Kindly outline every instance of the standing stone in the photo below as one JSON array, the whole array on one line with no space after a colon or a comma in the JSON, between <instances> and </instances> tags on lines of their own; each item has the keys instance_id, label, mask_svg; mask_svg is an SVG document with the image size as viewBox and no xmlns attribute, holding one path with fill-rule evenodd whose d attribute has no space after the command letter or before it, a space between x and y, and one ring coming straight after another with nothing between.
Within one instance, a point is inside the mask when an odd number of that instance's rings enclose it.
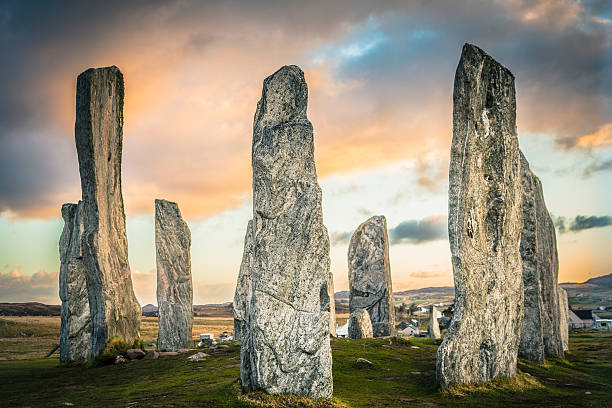
<instances>
[{"instance_id":1,"label":"standing stone","mask_svg":"<svg viewBox=\"0 0 612 408\"><path fill-rule=\"evenodd\" d=\"M432 304L430 307L430 317L428 327L428 337L431 339L438 339L441 337L439 325L437 317L437 309Z\"/></svg>"},{"instance_id":2,"label":"standing stone","mask_svg":"<svg viewBox=\"0 0 612 408\"><path fill-rule=\"evenodd\" d=\"M348 337L352 339L356 339L373 338L373 331L370 317L368 311L365 309L360 309L352 312L349 317L348 333Z\"/></svg>"},{"instance_id":3,"label":"standing stone","mask_svg":"<svg viewBox=\"0 0 612 408\"><path fill-rule=\"evenodd\" d=\"M252 290L250 269L253 252L253 222L249 219L244 241L244 249L243 256L239 271L233 304L234 328L234 339L241 342L247 337L249 315Z\"/></svg>"},{"instance_id":4,"label":"standing stone","mask_svg":"<svg viewBox=\"0 0 612 408\"><path fill-rule=\"evenodd\" d=\"M330 267L328 231L323 224L320 188L317 181L314 158L313 128L306 115L308 90L303 73L297 66L285 66L264 80L263 90L254 119L252 156L253 174L253 255L251 268L252 292L248 337L242 344L241 374L243 385L247 390L263 390L272 394L289 393L317 398L331 398L333 389L331 352L329 335L330 317L329 275Z\"/></svg>"},{"instance_id":5,"label":"standing stone","mask_svg":"<svg viewBox=\"0 0 612 408\"><path fill-rule=\"evenodd\" d=\"M374 337L382 337L392 335L395 324L395 318L389 258L389 250L386 220L384 216L373 216L358 227L351 238L348 251L349 277L349 308L351 313L361 309L367 309L371 319Z\"/></svg>"},{"instance_id":6,"label":"standing stone","mask_svg":"<svg viewBox=\"0 0 612 408\"><path fill-rule=\"evenodd\" d=\"M568 296L566 290L559 285L558 287L559 303L559 322L562 345L563 351L569 350L569 309Z\"/></svg>"},{"instance_id":7,"label":"standing stone","mask_svg":"<svg viewBox=\"0 0 612 408\"><path fill-rule=\"evenodd\" d=\"M67 362L84 361L90 358L91 330L91 318L89 310L89 301L87 293L85 269L83 262L82 244L81 240L83 231L82 204L63 204L62 209L62 216L64 220L64 226L59 245L60 259L59 292L61 300L60 361Z\"/></svg>"},{"instance_id":8,"label":"standing stone","mask_svg":"<svg viewBox=\"0 0 612 408\"><path fill-rule=\"evenodd\" d=\"M453 134L449 175L449 233L455 288L455 313L449 329L437 353L437 378L443 388L459 383L481 383L499 376L513 377L516 373L517 355L523 317L523 293L522 270L519 248L522 227L520 162L516 126L516 113L514 78L513 74L476 46L465 44L455 77L454 92Z\"/></svg>"},{"instance_id":9,"label":"standing stone","mask_svg":"<svg viewBox=\"0 0 612 408\"><path fill-rule=\"evenodd\" d=\"M330 315L329 324L330 322L329 333L331 337L337 337L336 328L336 324L335 301L335 296L333 278L333 274L330 270L329 277L329 281L328 285L330 301Z\"/></svg>"},{"instance_id":10,"label":"standing stone","mask_svg":"<svg viewBox=\"0 0 612 408\"><path fill-rule=\"evenodd\" d=\"M182 218L177 203L155 199L155 231L157 274L157 298L159 310L158 349L173 351L190 347L192 338L193 314L193 294L190 256L191 236L190 231L186 223Z\"/></svg>"},{"instance_id":11,"label":"standing stone","mask_svg":"<svg viewBox=\"0 0 612 408\"><path fill-rule=\"evenodd\" d=\"M77 79L75 135L82 189L83 243L82 247L92 325L91 355L95 357L103 350L109 338L117 336L130 343L139 336L141 310L133 291L128 255L124 208L121 190L121 164L123 129L123 105L124 89L123 76L116 66L84 71Z\"/></svg>"},{"instance_id":12,"label":"standing stone","mask_svg":"<svg viewBox=\"0 0 612 408\"><path fill-rule=\"evenodd\" d=\"M546 208L541 182L530 170L528 162L521 151L521 169L523 192L522 204L523 220L523 230L521 236L520 248L522 263L524 290L524 307L523 324L519 348L519 356L535 361L543 362L545 358L563 355L561 335L559 325L559 310L557 286L558 264L555 229L553 222Z\"/></svg>"}]
</instances>

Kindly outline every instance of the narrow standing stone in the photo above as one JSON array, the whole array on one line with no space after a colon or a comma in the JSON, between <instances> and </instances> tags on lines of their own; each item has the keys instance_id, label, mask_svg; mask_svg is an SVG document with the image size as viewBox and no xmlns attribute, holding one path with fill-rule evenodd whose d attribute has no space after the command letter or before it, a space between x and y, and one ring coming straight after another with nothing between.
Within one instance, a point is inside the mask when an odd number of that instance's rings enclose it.
<instances>
[{"instance_id":1,"label":"narrow standing stone","mask_svg":"<svg viewBox=\"0 0 612 408\"><path fill-rule=\"evenodd\" d=\"M330 302L330 315L329 324L330 322L329 333L331 337L337 337L336 328L336 324L335 301L335 295L334 288L333 275L330 270L329 277L329 283L328 283Z\"/></svg>"},{"instance_id":2,"label":"narrow standing stone","mask_svg":"<svg viewBox=\"0 0 612 408\"><path fill-rule=\"evenodd\" d=\"M351 313L361 309L367 309L371 319L374 337L382 337L392 335L395 325L395 316L389 258L389 250L386 220L384 216L373 216L358 227L351 238L348 253L349 275L349 308Z\"/></svg>"},{"instance_id":3,"label":"narrow standing stone","mask_svg":"<svg viewBox=\"0 0 612 408\"><path fill-rule=\"evenodd\" d=\"M186 223L182 218L177 203L155 199L155 231L157 274L157 298L159 310L158 349L173 351L190 347L192 339L193 313L193 294L190 256L191 236L190 231Z\"/></svg>"},{"instance_id":4,"label":"narrow standing stone","mask_svg":"<svg viewBox=\"0 0 612 408\"><path fill-rule=\"evenodd\" d=\"M330 311L329 281L330 277L329 238L323 222L320 188L317 181L314 159L313 128L306 115L308 90L303 73L297 66L285 66L265 80L254 120L252 157L253 173L253 255L251 269L252 293L248 337L242 344L241 376L244 387L248 390L260 389L272 394L289 393L317 398L331 398L333 389L331 352L329 335Z\"/></svg>"},{"instance_id":5,"label":"narrow standing stone","mask_svg":"<svg viewBox=\"0 0 612 408\"><path fill-rule=\"evenodd\" d=\"M352 312L349 317L348 337L352 339L356 339L373 338L373 333L371 321L368 311L365 309L360 309Z\"/></svg>"},{"instance_id":6,"label":"narrow standing stone","mask_svg":"<svg viewBox=\"0 0 612 408\"><path fill-rule=\"evenodd\" d=\"M249 314L252 291L250 268L251 266L251 260L253 253L253 221L249 220L244 240L244 250L237 281L233 303L234 327L234 340L241 342L246 338L248 329Z\"/></svg>"},{"instance_id":7,"label":"narrow standing stone","mask_svg":"<svg viewBox=\"0 0 612 408\"><path fill-rule=\"evenodd\" d=\"M437 353L437 378L443 388L459 383L481 383L500 376L515 376L523 312L523 294L522 271L519 246L522 227L520 162L516 126L516 109L514 79L512 73L476 46L466 43L456 72L454 88L453 135L449 175L449 233L455 288L455 312L449 329Z\"/></svg>"},{"instance_id":8,"label":"narrow standing stone","mask_svg":"<svg viewBox=\"0 0 612 408\"><path fill-rule=\"evenodd\" d=\"M558 266L556 240L554 225L545 205L541 182L531 171L527 159L520 152L523 193L522 203L523 223L520 247L522 262L524 293L524 310L523 323L519 349L519 356L535 361L543 362L547 356L551 357L563 355L561 335L559 325L559 309L557 287Z\"/></svg>"},{"instance_id":9,"label":"narrow standing stone","mask_svg":"<svg viewBox=\"0 0 612 408\"><path fill-rule=\"evenodd\" d=\"M139 330L141 310L133 291L129 264L124 209L121 191L121 164L123 129L123 103L124 91L123 76L116 66L85 71L77 78L75 135L82 189L83 243L83 259L85 268L92 325L91 354L94 358L102 351L110 337L117 336L130 343L139 336Z\"/></svg>"},{"instance_id":10,"label":"narrow standing stone","mask_svg":"<svg viewBox=\"0 0 612 408\"><path fill-rule=\"evenodd\" d=\"M569 309L568 296L566 290L559 285L558 287L559 303L559 321L560 331L562 343L562 347L563 351L569 350Z\"/></svg>"},{"instance_id":11,"label":"narrow standing stone","mask_svg":"<svg viewBox=\"0 0 612 408\"><path fill-rule=\"evenodd\" d=\"M59 288L61 303L60 358L61 362L72 362L88 360L90 356L91 334L91 318L89 310L89 301L87 293L85 269L83 264L82 241L83 226L82 211L82 204L64 204L61 211L64 222L64 226L59 245L61 267L60 265Z\"/></svg>"},{"instance_id":12,"label":"narrow standing stone","mask_svg":"<svg viewBox=\"0 0 612 408\"><path fill-rule=\"evenodd\" d=\"M430 305L430 317L428 327L428 337L431 339L438 339L441 337L439 325L437 317L437 311L436 307L432 305L431 307Z\"/></svg>"}]
</instances>

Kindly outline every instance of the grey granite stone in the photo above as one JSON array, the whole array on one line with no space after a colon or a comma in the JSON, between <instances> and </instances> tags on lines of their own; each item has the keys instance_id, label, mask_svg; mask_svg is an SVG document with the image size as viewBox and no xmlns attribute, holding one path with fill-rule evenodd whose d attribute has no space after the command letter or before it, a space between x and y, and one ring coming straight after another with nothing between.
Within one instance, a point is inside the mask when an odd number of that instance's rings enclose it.
<instances>
[{"instance_id":1,"label":"grey granite stone","mask_svg":"<svg viewBox=\"0 0 612 408\"><path fill-rule=\"evenodd\" d=\"M234 329L234 340L241 342L247 337L249 314L252 291L250 268L253 254L253 221L249 220L244 240L244 247L243 256L238 276L233 303Z\"/></svg>"},{"instance_id":2,"label":"grey granite stone","mask_svg":"<svg viewBox=\"0 0 612 408\"><path fill-rule=\"evenodd\" d=\"M373 216L358 227L351 238L348 251L349 277L349 308L351 313L361 309L367 309L371 319L374 337L392 336L395 325L395 316L389 258L389 247L386 220L384 216Z\"/></svg>"},{"instance_id":3,"label":"grey granite stone","mask_svg":"<svg viewBox=\"0 0 612 408\"><path fill-rule=\"evenodd\" d=\"M454 88L453 134L449 175L449 234L455 289L455 312L449 329L437 353L437 378L443 388L460 383L481 383L502 376L513 377L516 373L517 355L523 317L523 292L522 269L519 247L522 228L520 159L516 127L516 109L514 79L512 73L476 46L465 44L456 72Z\"/></svg>"},{"instance_id":4,"label":"grey granite stone","mask_svg":"<svg viewBox=\"0 0 612 408\"><path fill-rule=\"evenodd\" d=\"M431 339L438 339L441 337L439 324L438 323L437 315L437 311L436 307L432 305L431 307L430 305L430 315L428 327L428 337Z\"/></svg>"},{"instance_id":5,"label":"grey granite stone","mask_svg":"<svg viewBox=\"0 0 612 408\"><path fill-rule=\"evenodd\" d=\"M566 290L559 286L558 285L559 305L559 322L560 332L562 343L562 347L563 351L569 350L569 309L568 296Z\"/></svg>"},{"instance_id":6,"label":"grey granite stone","mask_svg":"<svg viewBox=\"0 0 612 408\"><path fill-rule=\"evenodd\" d=\"M157 271L157 298L159 310L158 349L163 350L174 351L190 347L192 339L193 313L193 294L190 256L191 236L189 228L183 219L177 204L170 201L155 199L155 232Z\"/></svg>"},{"instance_id":7,"label":"grey granite stone","mask_svg":"<svg viewBox=\"0 0 612 408\"><path fill-rule=\"evenodd\" d=\"M373 338L373 333L371 321L368 311L365 309L360 309L352 312L349 317L348 337L352 339L356 339Z\"/></svg>"}]
</instances>

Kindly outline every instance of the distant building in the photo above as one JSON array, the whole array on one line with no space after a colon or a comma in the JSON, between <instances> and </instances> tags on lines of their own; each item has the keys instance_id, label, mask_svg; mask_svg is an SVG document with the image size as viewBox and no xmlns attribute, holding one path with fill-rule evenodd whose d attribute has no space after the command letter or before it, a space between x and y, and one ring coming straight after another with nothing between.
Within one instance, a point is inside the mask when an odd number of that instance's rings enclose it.
<instances>
[{"instance_id":1,"label":"distant building","mask_svg":"<svg viewBox=\"0 0 612 408\"><path fill-rule=\"evenodd\" d=\"M603 329L608 329L612 328L612 319L606 318L602 318L598 317L595 313L592 313L593 320L594 324L594 327L598 329L605 328Z\"/></svg>"},{"instance_id":2,"label":"distant building","mask_svg":"<svg viewBox=\"0 0 612 408\"><path fill-rule=\"evenodd\" d=\"M569 322L569 327L573 329L586 328L591 328L594 324L592 310L574 310L570 309L568 312Z\"/></svg>"},{"instance_id":3,"label":"distant building","mask_svg":"<svg viewBox=\"0 0 612 408\"><path fill-rule=\"evenodd\" d=\"M420 334L420 330L416 327L412 325L409 325L409 326L402 330L401 333L405 336L419 336Z\"/></svg>"},{"instance_id":4,"label":"distant building","mask_svg":"<svg viewBox=\"0 0 612 408\"><path fill-rule=\"evenodd\" d=\"M342 338L347 338L348 336L348 326L349 324L348 319L344 326L339 327L336 329L336 333L337 337Z\"/></svg>"},{"instance_id":5,"label":"distant building","mask_svg":"<svg viewBox=\"0 0 612 408\"><path fill-rule=\"evenodd\" d=\"M402 321L395 326L398 331L401 331L408 327L409 325L410 324L405 321Z\"/></svg>"}]
</instances>

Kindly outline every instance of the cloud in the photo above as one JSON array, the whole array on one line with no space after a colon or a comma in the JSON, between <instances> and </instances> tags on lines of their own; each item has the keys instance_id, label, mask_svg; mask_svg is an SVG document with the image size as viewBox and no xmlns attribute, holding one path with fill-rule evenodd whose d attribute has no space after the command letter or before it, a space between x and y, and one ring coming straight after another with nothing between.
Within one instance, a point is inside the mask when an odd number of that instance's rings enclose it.
<instances>
[{"instance_id":1,"label":"cloud","mask_svg":"<svg viewBox=\"0 0 612 408\"><path fill-rule=\"evenodd\" d=\"M335 246L339 245L346 244L348 243L352 235L352 232L347 231L345 232L332 232L330 235L330 244L331 246Z\"/></svg>"},{"instance_id":2,"label":"cloud","mask_svg":"<svg viewBox=\"0 0 612 408\"><path fill-rule=\"evenodd\" d=\"M5 302L19 302L36 301L49 304L60 304L59 293L58 272L47 273L44 269L30 276L24 275L18 269L14 269L7 273L0 273L0 299Z\"/></svg>"},{"instance_id":3,"label":"cloud","mask_svg":"<svg viewBox=\"0 0 612 408\"><path fill-rule=\"evenodd\" d=\"M441 277L446 276L446 274L438 272L437 272L416 271L418 272L413 272L409 274L409 278L422 279L438 278Z\"/></svg>"},{"instance_id":4,"label":"cloud","mask_svg":"<svg viewBox=\"0 0 612 408\"><path fill-rule=\"evenodd\" d=\"M583 177L590 177L595 173L604 171L608 171L612 169L612 158L607 160L596 160L594 161L583 169Z\"/></svg>"},{"instance_id":5,"label":"cloud","mask_svg":"<svg viewBox=\"0 0 612 408\"><path fill-rule=\"evenodd\" d=\"M578 147L588 149L603 148L612 146L612 123L605 123L592 132L578 136L559 139L558 143L567 149Z\"/></svg>"},{"instance_id":6,"label":"cloud","mask_svg":"<svg viewBox=\"0 0 612 408\"><path fill-rule=\"evenodd\" d=\"M389 233L391 244L420 244L428 242L446 239L448 235L447 228L447 215L434 215L418 220L407 220L402 222L395 227L390 229Z\"/></svg>"},{"instance_id":7,"label":"cloud","mask_svg":"<svg viewBox=\"0 0 612 408\"><path fill-rule=\"evenodd\" d=\"M612 216L588 216L578 215L573 218L560 217L552 216L555 225L560 233L572 232L576 232L588 229L606 227L612 225Z\"/></svg>"}]
</instances>

